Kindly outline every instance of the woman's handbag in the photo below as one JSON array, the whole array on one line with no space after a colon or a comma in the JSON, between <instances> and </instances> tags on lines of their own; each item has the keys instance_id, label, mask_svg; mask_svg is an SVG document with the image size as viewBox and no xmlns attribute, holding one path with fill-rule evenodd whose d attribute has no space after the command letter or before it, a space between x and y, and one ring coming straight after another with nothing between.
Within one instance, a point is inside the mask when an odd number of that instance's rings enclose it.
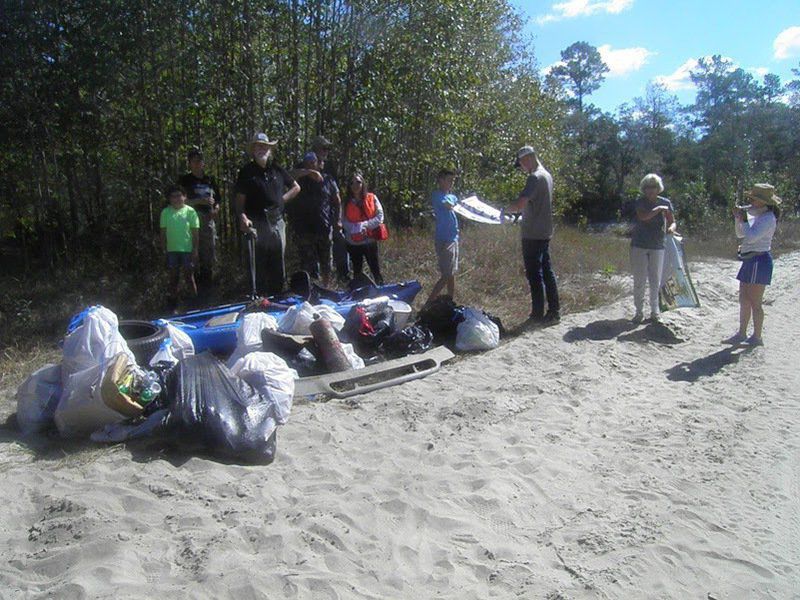
<instances>
[{"instance_id":1,"label":"woman's handbag","mask_svg":"<svg viewBox=\"0 0 800 600\"><path fill-rule=\"evenodd\" d=\"M368 237L377 241L383 241L387 240L389 236L388 229L385 224L381 223L377 228L371 229L366 232Z\"/></svg>"}]
</instances>

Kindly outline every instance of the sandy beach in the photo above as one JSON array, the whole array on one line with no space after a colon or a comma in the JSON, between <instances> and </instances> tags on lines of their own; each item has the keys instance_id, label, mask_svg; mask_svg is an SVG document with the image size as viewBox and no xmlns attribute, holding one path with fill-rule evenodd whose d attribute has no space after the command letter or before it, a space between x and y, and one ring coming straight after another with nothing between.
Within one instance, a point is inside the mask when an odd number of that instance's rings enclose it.
<instances>
[{"instance_id":1,"label":"sandy beach","mask_svg":"<svg viewBox=\"0 0 800 600\"><path fill-rule=\"evenodd\" d=\"M360 599L607 598L784 599L800 597L800 330L797 319L800 296L800 252L777 258L774 279L766 294L765 348L732 348L718 343L736 330L736 261L696 263L692 270L702 307L666 313L663 324L631 325L632 303L629 298L587 313L567 315L559 325L523 334L486 353L464 357L425 379L345 401L296 402L289 423L279 429L277 459L268 467L230 465L151 442L109 447L53 441L28 444L9 423L1 432L0 598L267 598ZM16 410L12 390L3 390L0 416L4 422Z\"/></svg>"}]
</instances>

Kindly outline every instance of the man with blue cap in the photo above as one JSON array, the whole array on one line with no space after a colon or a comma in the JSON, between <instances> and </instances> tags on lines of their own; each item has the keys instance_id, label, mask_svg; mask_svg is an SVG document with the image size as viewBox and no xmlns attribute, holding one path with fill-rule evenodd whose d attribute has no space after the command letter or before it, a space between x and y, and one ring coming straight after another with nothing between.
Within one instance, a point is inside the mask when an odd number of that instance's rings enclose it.
<instances>
[{"instance_id":1,"label":"man with blue cap","mask_svg":"<svg viewBox=\"0 0 800 600\"><path fill-rule=\"evenodd\" d=\"M293 242L298 252L301 269L307 272L312 279L320 279L324 287L331 285L331 236L332 226L338 219L338 189L333 181L324 177L321 172L323 166L315 152L309 152L304 155L301 165L291 172L300 185L301 191L293 203L286 208Z\"/></svg>"}]
</instances>

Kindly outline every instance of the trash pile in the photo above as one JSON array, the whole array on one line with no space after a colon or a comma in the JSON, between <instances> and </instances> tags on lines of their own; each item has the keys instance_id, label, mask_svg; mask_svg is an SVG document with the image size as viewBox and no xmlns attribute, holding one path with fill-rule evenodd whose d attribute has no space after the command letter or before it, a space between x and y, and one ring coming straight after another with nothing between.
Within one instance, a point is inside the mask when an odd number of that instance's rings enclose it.
<instances>
[{"instance_id":1,"label":"trash pile","mask_svg":"<svg viewBox=\"0 0 800 600\"><path fill-rule=\"evenodd\" d=\"M242 356L229 367L210 353L195 355L190 339L177 329L167 326L169 334L146 364L139 363L119 330L116 314L100 305L85 310L71 325L72 331L64 338L61 364L47 365L36 371L19 387L17 394L17 421L25 434L43 431L55 425L62 438L90 438L100 442L118 442L147 436L196 441L208 452L251 463L268 464L275 458L277 427L287 422L291 410L296 374L281 358L258 350Z\"/></svg>"},{"instance_id":2,"label":"trash pile","mask_svg":"<svg viewBox=\"0 0 800 600\"><path fill-rule=\"evenodd\" d=\"M396 374L386 385L408 380L413 367L394 363L417 353L430 362L434 346L444 345L457 351L480 351L497 347L503 329L499 320L477 309L457 305L445 295L426 305L412 324L410 304L373 288L337 301L316 297L316 305L299 297L292 305L271 301L221 307L156 321L119 321L114 313L101 305L88 308L72 318L63 342L62 363L47 365L34 372L17 391L17 420L24 434L36 433L55 426L61 436L111 443L146 437L197 442L207 452L242 461L265 464L275 459L277 427L288 421L298 378L304 383L327 374L363 371L372 379L381 365L383 375ZM402 289L410 301L420 289L418 282ZM206 350L195 355L198 345Z\"/></svg>"}]
</instances>

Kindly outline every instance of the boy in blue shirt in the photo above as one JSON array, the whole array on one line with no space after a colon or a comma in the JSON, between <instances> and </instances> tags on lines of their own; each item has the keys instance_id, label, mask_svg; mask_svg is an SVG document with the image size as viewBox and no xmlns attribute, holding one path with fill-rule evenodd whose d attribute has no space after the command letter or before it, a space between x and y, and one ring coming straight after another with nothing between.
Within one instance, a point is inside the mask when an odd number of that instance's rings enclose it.
<instances>
[{"instance_id":1,"label":"boy in blue shirt","mask_svg":"<svg viewBox=\"0 0 800 600\"><path fill-rule=\"evenodd\" d=\"M446 286L448 296L453 298L455 288L455 274L458 269L458 244L459 230L457 217L453 207L460 201L451 191L456 177L455 171L448 169L441 169L437 176L437 189L432 192L431 201L436 220L435 233L435 244L438 266L441 276L434 286L427 301L429 302L438 296Z\"/></svg>"}]
</instances>

